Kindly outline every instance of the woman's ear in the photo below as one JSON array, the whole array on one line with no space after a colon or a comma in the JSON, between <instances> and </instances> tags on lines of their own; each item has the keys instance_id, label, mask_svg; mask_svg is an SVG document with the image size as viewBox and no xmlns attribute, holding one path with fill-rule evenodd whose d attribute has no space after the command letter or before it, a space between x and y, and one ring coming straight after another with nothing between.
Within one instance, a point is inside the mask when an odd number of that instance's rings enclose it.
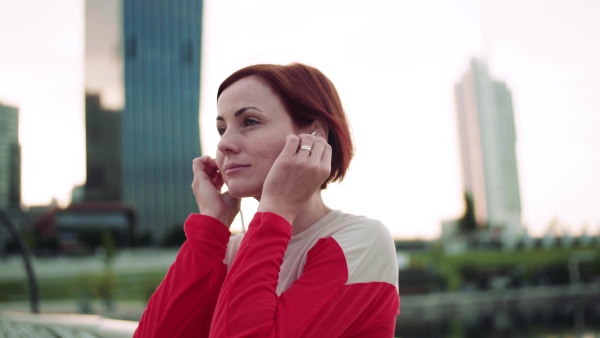
<instances>
[{"instance_id":1,"label":"woman's ear","mask_svg":"<svg viewBox=\"0 0 600 338\"><path fill-rule=\"evenodd\" d=\"M307 127L305 131L306 133L311 134L314 132L316 132L314 135L322 137L326 139L327 141L328 137L328 133L329 129L327 125L321 120L314 120L314 121L310 123Z\"/></svg>"}]
</instances>

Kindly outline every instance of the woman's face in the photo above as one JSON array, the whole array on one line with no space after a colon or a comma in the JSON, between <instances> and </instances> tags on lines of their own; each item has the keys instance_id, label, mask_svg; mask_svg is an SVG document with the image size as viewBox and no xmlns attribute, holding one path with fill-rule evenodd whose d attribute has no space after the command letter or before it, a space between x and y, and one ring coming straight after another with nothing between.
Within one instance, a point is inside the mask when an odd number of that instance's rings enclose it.
<instances>
[{"instance_id":1,"label":"woman's face","mask_svg":"<svg viewBox=\"0 0 600 338\"><path fill-rule=\"evenodd\" d=\"M259 200L262 193L263 184L269 171L285 145L286 135L299 133L292 120L278 96L259 78L252 76L238 80L222 92L218 100L217 128L221 137L218 147L216 162L231 195L238 198L245 197L254 197Z\"/></svg>"}]
</instances>

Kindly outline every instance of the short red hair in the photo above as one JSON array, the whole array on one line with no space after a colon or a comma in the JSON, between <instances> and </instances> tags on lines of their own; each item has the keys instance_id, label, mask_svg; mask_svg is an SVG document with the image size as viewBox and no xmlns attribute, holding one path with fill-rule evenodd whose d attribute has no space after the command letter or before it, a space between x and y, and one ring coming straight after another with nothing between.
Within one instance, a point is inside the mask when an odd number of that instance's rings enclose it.
<instances>
[{"instance_id":1,"label":"short red hair","mask_svg":"<svg viewBox=\"0 0 600 338\"><path fill-rule=\"evenodd\" d=\"M293 121L299 126L307 125L315 120L321 120L329 127L328 143L332 146L332 155L331 172L329 177L320 188L325 189L328 183L343 180L354 151L347 119L338 94L332 82L322 73L318 69L299 63L294 63L289 65L261 64L253 65L243 68L235 72L222 82L218 90L217 99L226 88L241 79L251 76L255 76L265 81L283 102Z\"/></svg>"}]
</instances>

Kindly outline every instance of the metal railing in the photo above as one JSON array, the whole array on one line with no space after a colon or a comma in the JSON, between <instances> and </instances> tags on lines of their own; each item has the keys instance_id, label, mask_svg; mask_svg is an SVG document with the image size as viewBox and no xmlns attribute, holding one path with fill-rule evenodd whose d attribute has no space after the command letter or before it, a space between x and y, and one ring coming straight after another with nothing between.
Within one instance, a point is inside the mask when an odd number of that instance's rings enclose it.
<instances>
[{"instance_id":1,"label":"metal railing","mask_svg":"<svg viewBox=\"0 0 600 338\"><path fill-rule=\"evenodd\" d=\"M13 238L18 244L21 250L25 269L27 274L29 289L30 305L32 313L39 313L39 290L36 276L31 263L31 252L21 234L19 233L3 210L0 209L0 223L3 223Z\"/></svg>"}]
</instances>

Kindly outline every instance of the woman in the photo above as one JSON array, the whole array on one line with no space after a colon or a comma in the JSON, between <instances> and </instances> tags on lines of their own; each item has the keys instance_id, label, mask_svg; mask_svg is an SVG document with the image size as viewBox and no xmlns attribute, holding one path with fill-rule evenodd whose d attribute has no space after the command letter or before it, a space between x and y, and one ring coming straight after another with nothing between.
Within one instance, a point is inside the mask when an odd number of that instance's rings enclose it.
<instances>
[{"instance_id":1,"label":"woman","mask_svg":"<svg viewBox=\"0 0 600 338\"><path fill-rule=\"evenodd\" d=\"M201 214L190 214L184 225L187 239L163 281L151 298L136 332L137 337L389 337L394 335L395 319L399 311L398 270L394 244L388 230L379 221L347 214L328 208L320 197L329 182L343 179L353 153L349 130L339 97L332 83L317 69L301 64L285 65L253 65L235 72L220 85L217 97L217 130L221 136L216 159L204 156L193 160L194 179L192 186ZM245 235L230 236L229 227L239 211L241 197L253 197L259 201L258 209ZM220 193L224 183L229 191Z\"/></svg>"}]
</instances>

